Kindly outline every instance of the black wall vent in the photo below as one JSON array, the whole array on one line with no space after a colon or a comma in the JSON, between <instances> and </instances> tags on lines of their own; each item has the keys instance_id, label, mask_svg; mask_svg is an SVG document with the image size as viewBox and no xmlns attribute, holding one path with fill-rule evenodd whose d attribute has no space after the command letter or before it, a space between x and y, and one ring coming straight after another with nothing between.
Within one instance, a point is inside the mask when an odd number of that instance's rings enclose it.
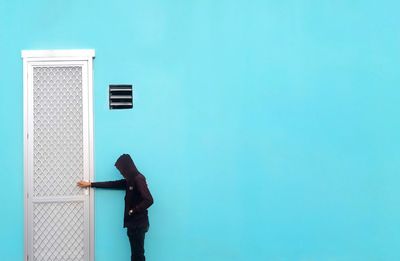
<instances>
[{"instance_id":1,"label":"black wall vent","mask_svg":"<svg viewBox=\"0 0 400 261\"><path fill-rule=\"evenodd\" d=\"M110 109L131 109L133 106L133 102L132 85L109 85L109 103Z\"/></svg>"}]
</instances>

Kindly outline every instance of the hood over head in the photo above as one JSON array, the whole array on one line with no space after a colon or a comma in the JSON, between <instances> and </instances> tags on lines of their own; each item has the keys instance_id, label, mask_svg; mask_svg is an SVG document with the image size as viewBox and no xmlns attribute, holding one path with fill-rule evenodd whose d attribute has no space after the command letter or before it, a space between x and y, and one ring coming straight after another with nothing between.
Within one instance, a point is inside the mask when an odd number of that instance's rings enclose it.
<instances>
[{"instance_id":1,"label":"hood over head","mask_svg":"<svg viewBox=\"0 0 400 261\"><path fill-rule=\"evenodd\" d=\"M129 154L122 154L117 160L115 163L115 167L120 171L121 175L125 177L127 179L129 179L140 173L137 168Z\"/></svg>"}]
</instances>

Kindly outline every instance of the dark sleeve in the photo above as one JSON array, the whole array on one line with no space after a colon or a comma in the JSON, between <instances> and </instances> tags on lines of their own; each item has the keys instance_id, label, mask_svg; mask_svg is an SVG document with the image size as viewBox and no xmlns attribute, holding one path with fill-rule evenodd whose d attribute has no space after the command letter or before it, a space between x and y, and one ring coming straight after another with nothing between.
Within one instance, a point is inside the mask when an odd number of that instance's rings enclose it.
<instances>
[{"instance_id":1,"label":"dark sleeve","mask_svg":"<svg viewBox=\"0 0 400 261\"><path fill-rule=\"evenodd\" d=\"M126 187L126 181L125 179L121 179L121 180L112 181L100 182L93 182L91 183L91 187L98 188L104 188L121 189L125 189Z\"/></svg>"},{"instance_id":2,"label":"dark sleeve","mask_svg":"<svg viewBox=\"0 0 400 261\"><path fill-rule=\"evenodd\" d=\"M135 212L140 212L145 210L150 207L153 203L153 198L149 190L147 185L146 180L143 176L141 176L136 179L136 183L137 189L140 195L142 200L135 206Z\"/></svg>"}]
</instances>

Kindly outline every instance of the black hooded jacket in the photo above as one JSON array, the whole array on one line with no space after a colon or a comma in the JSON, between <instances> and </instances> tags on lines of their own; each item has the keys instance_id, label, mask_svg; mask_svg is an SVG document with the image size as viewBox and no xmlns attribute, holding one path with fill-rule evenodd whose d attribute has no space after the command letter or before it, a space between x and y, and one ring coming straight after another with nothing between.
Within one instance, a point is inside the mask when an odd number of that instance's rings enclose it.
<instances>
[{"instance_id":1,"label":"black hooded jacket","mask_svg":"<svg viewBox=\"0 0 400 261\"><path fill-rule=\"evenodd\" d=\"M153 203L153 198L148 188L145 177L139 172L128 154L123 154L117 161L115 165L125 178L120 180L103 182L92 182L90 187L101 188L108 188L125 190L125 198L124 221L124 227L132 228L141 227L149 227L148 213L148 209Z\"/></svg>"}]
</instances>

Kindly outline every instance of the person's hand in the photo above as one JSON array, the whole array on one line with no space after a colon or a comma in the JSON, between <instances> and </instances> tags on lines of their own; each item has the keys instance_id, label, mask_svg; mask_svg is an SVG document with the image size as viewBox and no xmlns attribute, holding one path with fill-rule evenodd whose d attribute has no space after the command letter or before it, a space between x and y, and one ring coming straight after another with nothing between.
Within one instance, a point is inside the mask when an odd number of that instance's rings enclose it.
<instances>
[{"instance_id":1,"label":"person's hand","mask_svg":"<svg viewBox=\"0 0 400 261\"><path fill-rule=\"evenodd\" d=\"M82 181L77 182L77 186L81 187L82 188L86 188L91 186L91 182L80 180Z\"/></svg>"}]
</instances>

